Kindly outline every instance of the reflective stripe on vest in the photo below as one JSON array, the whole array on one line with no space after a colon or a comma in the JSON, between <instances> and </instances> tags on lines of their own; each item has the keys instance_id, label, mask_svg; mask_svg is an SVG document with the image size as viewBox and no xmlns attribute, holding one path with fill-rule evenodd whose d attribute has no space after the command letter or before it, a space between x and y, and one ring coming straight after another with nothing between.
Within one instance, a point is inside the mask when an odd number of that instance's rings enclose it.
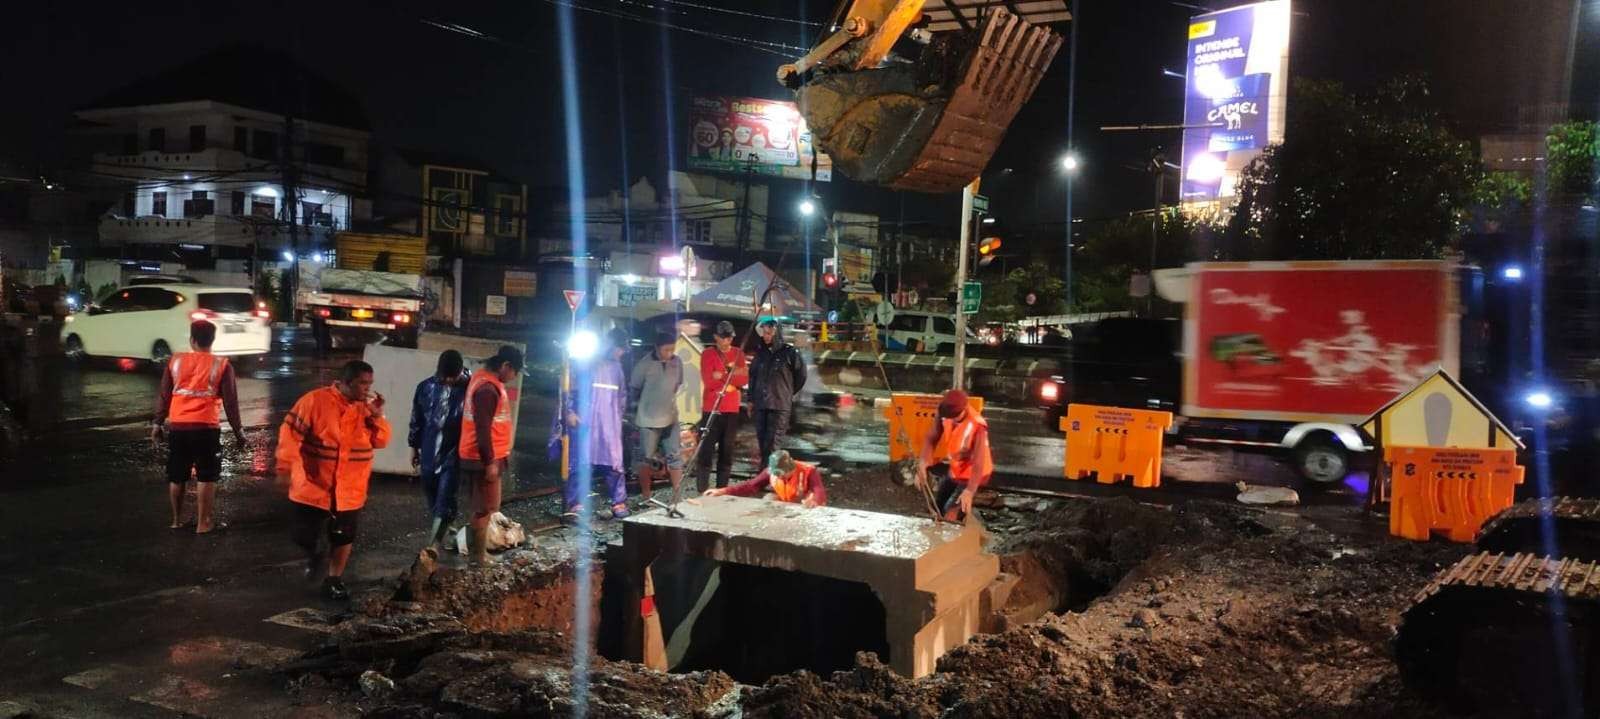
<instances>
[{"instance_id":1,"label":"reflective stripe on vest","mask_svg":"<svg viewBox=\"0 0 1600 719\"><path fill-rule=\"evenodd\" d=\"M205 352L187 352L174 355L169 364L173 388L171 403L169 409L169 422L219 426L220 379L225 360Z\"/></svg>"},{"instance_id":2,"label":"reflective stripe on vest","mask_svg":"<svg viewBox=\"0 0 1600 719\"><path fill-rule=\"evenodd\" d=\"M986 422L969 409L961 421L942 419L944 436L947 437L947 459L949 463L951 477L964 481L974 479L973 474L974 463L978 458L973 456L975 435L980 426L986 427Z\"/></svg>"},{"instance_id":3,"label":"reflective stripe on vest","mask_svg":"<svg viewBox=\"0 0 1600 719\"><path fill-rule=\"evenodd\" d=\"M500 396L490 428L494 460L506 458L510 455L511 443L512 415L509 397L504 385L496 375L486 369L481 369L473 373L467 388L467 405L463 414L461 436L458 448L460 459L482 461L477 443L477 433L473 410L472 398L484 383L493 385Z\"/></svg>"}]
</instances>

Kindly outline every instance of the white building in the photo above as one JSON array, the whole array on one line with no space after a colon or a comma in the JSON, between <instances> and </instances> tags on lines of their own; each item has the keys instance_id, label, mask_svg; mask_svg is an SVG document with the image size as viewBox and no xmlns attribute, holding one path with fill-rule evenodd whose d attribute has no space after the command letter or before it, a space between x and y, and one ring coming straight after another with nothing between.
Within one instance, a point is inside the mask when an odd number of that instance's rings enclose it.
<instances>
[{"instance_id":1,"label":"white building","mask_svg":"<svg viewBox=\"0 0 1600 719\"><path fill-rule=\"evenodd\" d=\"M651 253L655 247L672 248L675 243L738 248L741 221L748 223L744 250L757 250L766 248L768 193L766 184L753 184L747 189L742 181L695 173L671 172L671 189L662 193L648 179L640 178L626 192L612 191L608 196L585 198L583 210L588 255L598 256L625 251ZM541 254L570 254L570 239L563 235L540 240ZM564 203L558 207L553 229L563 230L573 208ZM748 197L748 211L740 211Z\"/></svg>"},{"instance_id":2,"label":"white building","mask_svg":"<svg viewBox=\"0 0 1600 719\"><path fill-rule=\"evenodd\" d=\"M286 122L284 116L211 100L88 109L76 113L103 150L92 154L91 175L124 183L123 197L99 220L101 246L134 244L248 247L258 241L262 247L282 247L288 244L284 151L290 147L298 181L298 224L303 225L302 247L325 245L332 231L349 228L352 221L370 217L370 202L366 199L369 132L309 121ZM284 141L291 127L292 139Z\"/></svg>"}]
</instances>

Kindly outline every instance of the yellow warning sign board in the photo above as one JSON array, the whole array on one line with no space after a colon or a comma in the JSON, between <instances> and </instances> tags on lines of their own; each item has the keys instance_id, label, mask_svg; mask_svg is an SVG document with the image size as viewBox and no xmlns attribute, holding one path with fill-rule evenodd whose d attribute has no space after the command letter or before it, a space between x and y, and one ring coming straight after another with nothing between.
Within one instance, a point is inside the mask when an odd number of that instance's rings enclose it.
<instances>
[{"instance_id":1,"label":"yellow warning sign board","mask_svg":"<svg viewBox=\"0 0 1600 719\"><path fill-rule=\"evenodd\" d=\"M1385 447L1416 447L1478 449L1521 449L1523 445L1516 435L1446 371L1440 368L1412 388L1401 394L1363 421L1360 427Z\"/></svg>"}]
</instances>

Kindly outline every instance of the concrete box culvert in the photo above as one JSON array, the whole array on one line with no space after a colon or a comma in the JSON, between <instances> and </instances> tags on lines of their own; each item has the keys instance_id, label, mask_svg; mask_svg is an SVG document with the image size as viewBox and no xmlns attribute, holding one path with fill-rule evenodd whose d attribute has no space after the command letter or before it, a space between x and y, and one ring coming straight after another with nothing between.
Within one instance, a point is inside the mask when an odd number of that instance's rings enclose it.
<instances>
[{"instance_id":1,"label":"concrete box culvert","mask_svg":"<svg viewBox=\"0 0 1600 719\"><path fill-rule=\"evenodd\" d=\"M626 627L621 633L621 655L663 669L668 668L670 642L660 656L646 656L640 604L647 571L662 560L663 576L652 576L659 596L683 592L703 597L708 566L682 565L683 558L774 570L845 583L767 575L767 580L795 581L802 592L807 585L856 612L871 612L870 603L847 583L867 586L883 610L883 637L863 639L856 649L887 645L887 663L899 673L912 679L932 672L940 655L978 633L985 605L984 592L998 576L998 558L982 552L980 529L904 516L826 507L807 510L796 505L732 497L714 497L679 506L685 516L676 519L658 511L639 514L625 521L620 564L612 562L611 573L626 572L629 580L619 613ZM677 574L689 579L690 587L662 586ZM750 573L737 568L742 583L757 583ZM770 614L768 621L783 621L783 614ZM680 639L679 658L689 654ZM685 600L667 602L684 607Z\"/></svg>"}]
</instances>

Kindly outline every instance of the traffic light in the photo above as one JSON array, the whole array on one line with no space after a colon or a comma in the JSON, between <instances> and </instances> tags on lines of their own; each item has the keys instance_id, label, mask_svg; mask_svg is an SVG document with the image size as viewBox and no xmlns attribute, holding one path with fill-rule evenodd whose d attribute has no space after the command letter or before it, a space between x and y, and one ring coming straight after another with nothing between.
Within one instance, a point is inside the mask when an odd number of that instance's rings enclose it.
<instances>
[{"instance_id":1,"label":"traffic light","mask_svg":"<svg viewBox=\"0 0 1600 719\"><path fill-rule=\"evenodd\" d=\"M830 290L839 288L840 280L837 271L837 261L833 258L824 258L822 261L822 281L825 288Z\"/></svg>"},{"instance_id":2,"label":"traffic light","mask_svg":"<svg viewBox=\"0 0 1600 719\"><path fill-rule=\"evenodd\" d=\"M978 258L978 266L983 267L989 265L993 260L997 252L1001 245L1001 239L998 237L990 237L982 239L977 248Z\"/></svg>"}]
</instances>

